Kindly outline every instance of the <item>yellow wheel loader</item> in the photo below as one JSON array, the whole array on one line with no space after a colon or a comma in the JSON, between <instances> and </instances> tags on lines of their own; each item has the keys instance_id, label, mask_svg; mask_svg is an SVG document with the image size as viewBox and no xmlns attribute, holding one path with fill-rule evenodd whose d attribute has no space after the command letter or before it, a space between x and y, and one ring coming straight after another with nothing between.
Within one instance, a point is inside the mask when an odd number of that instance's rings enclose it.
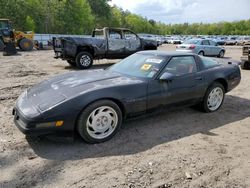
<instances>
[{"instance_id":1,"label":"yellow wheel loader","mask_svg":"<svg viewBox=\"0 0 250 188\"><path fill-rule=\"evenodd\" d=\"M0 19L0 51L2 51L3 50L5 55L11 55L17 53L16 51L16 47L18 47L23 51L30 51L33 49L34 45L33 36L34 38L34 33L32 32L28 32L16 31L12 28L11 23L9 19Z\"/></svg>"}]
</instances>

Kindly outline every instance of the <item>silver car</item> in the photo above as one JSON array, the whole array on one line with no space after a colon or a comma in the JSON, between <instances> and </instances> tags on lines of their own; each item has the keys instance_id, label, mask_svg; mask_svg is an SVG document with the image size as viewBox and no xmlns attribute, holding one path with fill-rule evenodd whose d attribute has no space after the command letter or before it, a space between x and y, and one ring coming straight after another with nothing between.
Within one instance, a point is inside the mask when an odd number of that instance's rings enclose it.
<instances>
[{"instance_id":1,"label":"silver car","mask_svg":"<svg viewBox=\"0 0 250 188\"><path fill-rule=\"evenodd\" d=\"M211 40L205 39L191 39L184 42L185 43L176 46L176 51L186 52L193 53L204 56L217 56L221 58L223 58L225 53L225 48L218 46L217 43Z\"/></svg>"}]
</instances>

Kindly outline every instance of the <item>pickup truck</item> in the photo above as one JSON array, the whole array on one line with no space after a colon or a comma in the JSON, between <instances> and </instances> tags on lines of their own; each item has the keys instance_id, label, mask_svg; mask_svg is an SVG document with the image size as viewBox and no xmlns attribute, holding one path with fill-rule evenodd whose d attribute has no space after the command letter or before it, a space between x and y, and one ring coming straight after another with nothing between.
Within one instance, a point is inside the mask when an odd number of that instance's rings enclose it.
<instances>
[{"instance_id":1,"label":"pickup truck","mask_svg":"<svg viewBox=\"0 0 250 188\"><path fill-rule=\"evenodd\" d=\"M63 37L53 38L53 46L55 54L55 58L60 58L67 61L70 65L76 66L80 69L86 69L91 67L94 59L101 59L105 58L110 59L119 59L124 58L138 51L145 50L157 50L157 43L154 41L140 38L137 34L132 31L128 29L122 28L110 28L106 27L102 29L94 29L92 33L92 37Z\"/></svg>"}]
</instances>

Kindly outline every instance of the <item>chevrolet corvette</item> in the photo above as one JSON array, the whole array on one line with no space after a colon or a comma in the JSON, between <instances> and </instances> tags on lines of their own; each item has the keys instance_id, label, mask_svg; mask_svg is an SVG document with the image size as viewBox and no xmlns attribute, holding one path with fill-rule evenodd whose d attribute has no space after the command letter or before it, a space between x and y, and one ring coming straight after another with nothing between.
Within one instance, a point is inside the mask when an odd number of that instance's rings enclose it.
<instances>
[{"instance_id":1,"label":"chevrolet corvette","mask_svg":"<svg viewBox=\"0 0 250 188\"><path fill-rule=\"evenodd\" d=\"M75 71L60 75L44 81L25 91L20 95L13 109L14 121L16 125L24 134L31 135L37 135L66 132L77 132L86 142L93 143L98 143L106 141L113 137L118 131L123 121L129 118L149 112L156 109L167 108L182 105L199 105L204 112L215 112L221 107L226 93L233 89L240 83L241 77L240 69L238 64L230 62L222 64L210 58L189 53L173 52L151 51L142 51L134 54L109 67L104 70L95 70Z\"/></svg>"}]
</instances>

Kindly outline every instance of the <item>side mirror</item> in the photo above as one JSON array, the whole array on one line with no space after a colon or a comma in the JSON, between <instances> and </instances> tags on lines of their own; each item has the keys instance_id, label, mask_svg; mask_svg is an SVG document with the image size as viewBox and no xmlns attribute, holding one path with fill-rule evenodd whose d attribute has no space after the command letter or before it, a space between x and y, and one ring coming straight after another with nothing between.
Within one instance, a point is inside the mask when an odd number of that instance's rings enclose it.
<instances>
[{"instance_id":1,"label":"side mirror","mask_svg":"<svg viewBox=\"0 0 250 188\"><path fill-rule=\"evenodd\" d=\"M165 72L160 76L159 80L162 81L172 81L173 77L174 79L174 74L167 72Z\"/></svg>"}]
</instances>

